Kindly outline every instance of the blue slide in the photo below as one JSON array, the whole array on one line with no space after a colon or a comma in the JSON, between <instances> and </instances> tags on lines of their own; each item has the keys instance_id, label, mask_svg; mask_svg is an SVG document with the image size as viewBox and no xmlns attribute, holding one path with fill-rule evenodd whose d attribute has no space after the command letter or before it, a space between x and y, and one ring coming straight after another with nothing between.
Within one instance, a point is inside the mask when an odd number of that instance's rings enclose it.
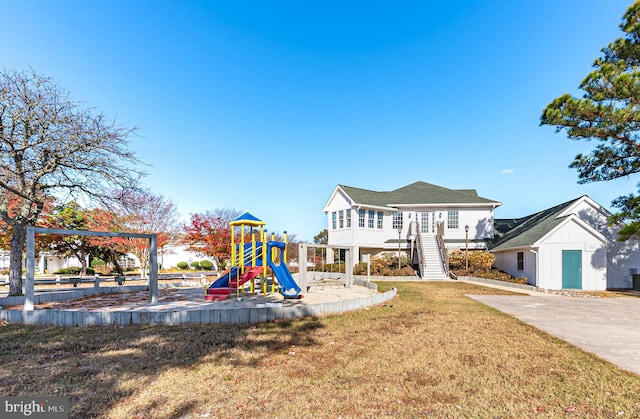
<instances>
[{"instance_id":1,"label":"blue slide","mask_svg":"<svg viewBox=\"0 0 640 419\"><path fill-rule=\"evenodd\" d=\"M282 295L286 298L300 298L301 287L298 286L288 268L285 264L281 264L277 265L273 262L269 261L268 265L272 270L280 285Z\"/></svg>"},{"instance_id":2,"label":"blue slide","mask_svg":"<svg viewBox=\"0 0 640 419\"><path fill-rule=\"evenodd\" d=\"M295 281L288 268L287 265L281 262L277 265L268 257L268 265L272 270L280 285L282 295L286 298L301 298L301 289ZM271 241L267 243L267 251L269 255L271 255L271 251L274 247L280 250L282 257L282 253L284 250L286 245L282 242Z\"/></svg>"}]
</instances>

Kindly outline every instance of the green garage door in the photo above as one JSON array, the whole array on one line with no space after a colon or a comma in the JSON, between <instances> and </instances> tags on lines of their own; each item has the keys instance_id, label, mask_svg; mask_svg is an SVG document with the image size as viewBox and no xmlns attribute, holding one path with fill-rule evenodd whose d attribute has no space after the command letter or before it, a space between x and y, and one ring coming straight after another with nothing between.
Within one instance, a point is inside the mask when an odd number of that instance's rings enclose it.
<instances>
[{"instance_id":1,"label":"green garage door","mask_svg":"<svg viewBox=\"0 0 640 419\"><path fill-rule=\"evenodd\" d=\"M582 289L582 250L562 250L562 289Z\"/></svg>"}]
</instances>

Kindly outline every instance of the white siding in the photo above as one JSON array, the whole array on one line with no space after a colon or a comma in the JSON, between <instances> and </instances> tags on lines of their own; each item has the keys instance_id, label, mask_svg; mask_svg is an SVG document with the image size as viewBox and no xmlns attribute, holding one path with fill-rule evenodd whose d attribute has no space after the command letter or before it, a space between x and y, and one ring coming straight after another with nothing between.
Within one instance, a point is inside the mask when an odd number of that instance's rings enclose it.
<instances>
[{"instance_id":1,"label":"white siding","mask_svg":"<svg viewBox=\"0 0 640 419\"><path fill-rule=\"evenodd\" d=\"M576 205L571 207L569 212L575 214L597 231L604 235L610 240L615 240L616 236L615 229L609 226L608 218L610 214L600 207L594 202L585 199L585 200L578 201Z\"/></svg>"},{"instance_id":2,"label":"white siding","mask_svg":"<svg viewBox=\"0 0 640 419\"><path fill-rule=\"evenodd\" d=\"M632 284L631 269L635 269L637 273L640 273L640 243L637 241L632 241L625 243L615 242L609 246L607 258L607 277L608 287L613 289L622 288L632 288Z\"/></svg>"},{"instance_id":3,"label":"white siding","mask_svg":"<svg viewBox=\"0 0 640 419\"><path fill-rule=\"evenodd\" d=\"M445 229L445 239L465 239L465 225L469 225L469 239L477 239L494 238L494 225L493 210L489 209L459 209L460 222L459 229L454 231Z\"/></svg>"},{"instance_id":4,"label":"white siding","mask_svg":"<svg viewBox=\"0 0 640 419\"><path fill-rule=\"evenodd\" d=\"M552 289L562 289L562 250L582 250L582 290L605 290L607 286L606 251L606 243L598 238L574 221L570 220L549 236L539 245L539 278L538 287Z\"/></svg>"},{"instance_id":5,"label":"white siding","mask_svg":"<svg viewBox=\"0 0 640 419\"><path fill-rule=\"evenodd\" d=\"M495 259L494 266L506 272L515 277L526 277L529 284L537 286L536 269L536 253L530 249L522 248L524 249L517 249L494 253ZM517 268L517 255L519 252L523 252L524 260L524 270L520 272Z\"/></svg>"}]
</instances>

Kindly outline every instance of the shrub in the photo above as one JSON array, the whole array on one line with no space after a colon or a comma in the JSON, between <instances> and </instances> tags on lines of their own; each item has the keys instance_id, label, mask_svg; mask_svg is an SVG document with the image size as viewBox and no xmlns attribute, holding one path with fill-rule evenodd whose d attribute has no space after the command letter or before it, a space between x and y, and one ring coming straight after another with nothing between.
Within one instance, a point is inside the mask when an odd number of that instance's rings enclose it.
<instances>
[{"instance_id":1,"label":"shrub","mask_svg":"<svg viewBox=\"0 0 640 419\"><path fill-rule=\"evenodd\" d=\"M90 266L93 267L102 266L106 265L105 261L101 259L97 258L93 258L91 261Z\"/></svg>"},{"instance_id":2,"label":"shrub","mask_svg":"<svg viewBox=\"0 0 640 419\"><path fill-rule=\"evenodd\" d=\"M193 269L197 270L201 270L202 268L199 261L192 261L190 265Z\"/></svg>"},{"instance_id":3,"label":"shrub","mask_svg":"<svg viewBox=\"0 0 640 419\"><path fill-rule=\"evenodd\" d=\"M188 265L189 266L187 262L178 262L176 266L181 270L185 270L188 269Z\"/></svg>"},{"instance_id":4,"label":"shrub","mask_svg":"<svg viewBox=\"0 0 640 419\"><path fill-rule=\"evenodd\" d=\"M493 265L495 258L492 254L486 251L470 251L468 254L468 270L465 269L465 251L453 251L449 256L449 265L451 272L457 275L470 275L482 278L511 282L522 284L528 284L527 277L520 277L516 278L503 271L496 269Z\"/></svg>"},{"instance_id":5,"label":"shrub","mask_svg":"<svg viewBox=\"0 0 640 419\"><path fill-rule=\"evenodd\" d=\"M211 261L207 260L203 260L201 261L200 262L200 267L205 270L210 270L213 268L213 264Z\"/></svg>"},{"instance_id":6,"label":"shrub","mask_svg":"<svg viewBox=\"0 0 640 419\"><path fill-rule=\"evenodd\" d=\"M409 266L407 258L402 258L400 261L402 267L398 269L398 256L385 255L378 257L372 257L370 261L370 271L371 275L382 276L414 276L415 272L413 268ZM367 262L359 262L354 268L353 273L356 275L367 275Z\"/></svg>"},{"instance_id":7,"label":"shrub","mask_svg":"<svg viewBox=\"0 0 640 419\"><path fill-rule=\"evenodd\" d=\"M487 251L468 251L468 257L469 273L480 272L485 272L491 270L492 267L495 260L495 256ZM449 256L449 266L451 271L461 270L465 270L466 260L465 251L459 250L455 250Z\"/></svg>"},{"instance_id":8,"label":"shrub","mask_svg":"<svg viewBox=\"0 0 640 419\"><path fill-rule=\"evenodd\" d=\"M54 274L67 275L76 275L80 273L81 268L79 267L69 267L67 268L61 268L57 270Z\"/></svg>"}]
</instances>

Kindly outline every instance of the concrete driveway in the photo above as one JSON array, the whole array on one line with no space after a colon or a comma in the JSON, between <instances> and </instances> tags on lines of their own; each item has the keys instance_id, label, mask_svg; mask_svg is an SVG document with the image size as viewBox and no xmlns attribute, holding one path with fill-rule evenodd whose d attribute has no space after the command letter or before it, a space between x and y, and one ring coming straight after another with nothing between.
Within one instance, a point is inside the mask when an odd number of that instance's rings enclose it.
<instances>
[{"instance_id":1,"label":"concrete driveway","mask_svg":"<svg viewBox=\"0 0 640 419\"><path fill-rule=\"evenodd\" d=\"M473 299L515 317L520 320L596 355L626 370L640 374L640 298L583 298L545 295L525 296L468 295Z\"/></svg>"}]
</instances>

